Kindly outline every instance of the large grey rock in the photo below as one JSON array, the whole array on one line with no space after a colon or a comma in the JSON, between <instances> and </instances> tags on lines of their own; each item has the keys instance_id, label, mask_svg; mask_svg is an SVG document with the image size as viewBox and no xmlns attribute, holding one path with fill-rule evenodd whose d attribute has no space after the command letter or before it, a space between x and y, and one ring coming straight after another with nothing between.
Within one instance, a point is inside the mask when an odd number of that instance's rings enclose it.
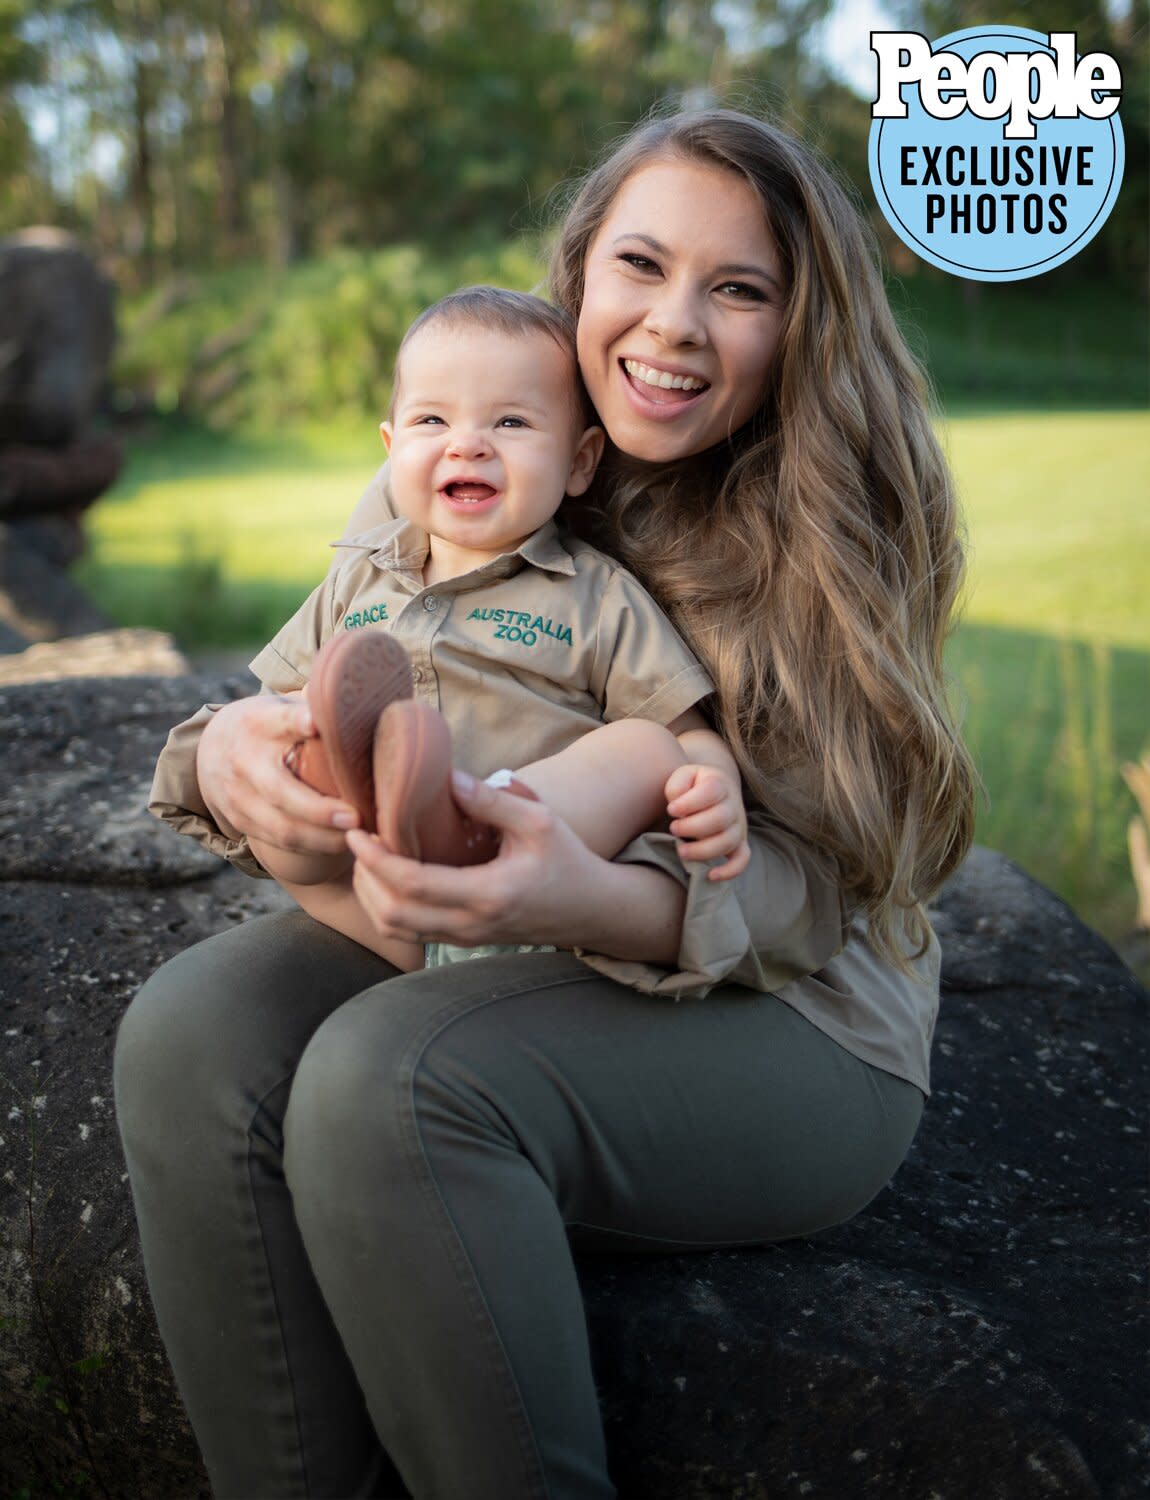
<instances>
[{"instance_id":1,"label":"large grey rock","mask_svg":"<svg viewBox=\"0 0 1150 1500\"><path fill-rule=\"evenodd\" d=\"M8 781L0 818L0 879L154 887L214 875L221 863L192 841L174 834L146 812L152 767L169 727L187 714L190 678L128 678L84 678L72 682L13 686L0 691L0 739L7 745ZM246 686L234 678L218 686L225 702L242 694Z\"/></svg>"},{"instance_id":2,"label":"large grey rock","mask_svg":"<svg viewBox=\"0 0 1150 1500\"><path fill-rule=\"evenodd\" d=\"M115 341L115 293L113 285L77 240L60 230L34 227L0 241L0 447L15 443L64 447L85 431L93 417L106 380Z\"/></svg>"},{"instance_id":3,"label":"large grey rock","mask_svg":"<svg viewBox=\"0 0 1150 1500\"><path fill-rule=\"evenodd\" d=\"M111 627L111 622L59 563L43 554L40 535L30 537L32 523L0 522L0 641L0 652L20 652L33 643L103 631ZM69 530L72 523L61 522Z\"/></svg>"},{"instance_id":4,"label":"large grey rock","mask_svg":"<svg viewBox=\"0 0 1150 1500\"><path fill-rule=\"evenodd\" d=\"M185 676L191 669L188 659L181 653L171 635L161 631L136 627L110 629L67 638L35 643L16 653L0 656L0 686L61 680L67 678L154 676Z\"/></svg>"},{"instance_id":5,"label":"large grey rock","mask_svg":"<svg viewBox=\"0 0 1150 1500\"><path fill-rule=\"evenodd\" d=\"M935 1092L912 1154L891 1187L851 1224L805 1241L753 1251L655 1259L589 1258L580 1263L615 1471L626 1500L758 1500L797 1497L966 1500L1133 1500L1150 1486L1145 1325L1145 993L1107 946L1059 901L1002 858L976 850L939 903L946 985L935 1054ZM0 1478L9 1489L189 1500L207 1493L152 1322L109 1100L114 1027L136 985L164 959L205 935L283 901L270 884L207 870L173 835L147 836L137 818L151 763L169 724L204 700L244 692L244 683L185 679L36 685L0 691L0 732L13 768L0 859L4 1121L0 1126L0 1304L7 1318L0 1332Z\"/></svg>"}]
</instances>

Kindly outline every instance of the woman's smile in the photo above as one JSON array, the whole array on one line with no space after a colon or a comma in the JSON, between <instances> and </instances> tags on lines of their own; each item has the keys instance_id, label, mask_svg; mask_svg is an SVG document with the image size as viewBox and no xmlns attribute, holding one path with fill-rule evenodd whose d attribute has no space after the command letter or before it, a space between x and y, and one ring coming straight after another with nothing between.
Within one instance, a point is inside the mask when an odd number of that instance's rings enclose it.
<instances>
[{"instance_id":1,"label":"woman's smile","mask_svg":"<svg viewBox=\"0 0 1150 1500\"><path fill-rule=\"evenodd\" d=\"M669 370L630 359L619 360L624 374L626 394L637 415L656 422L677 419L689 408L695 405L709 388L709 383L694 376L672 374Z\"/></svg>"},{"instance_id":2,"label":"woman's smile","mask_svg":"<svg viewBox=\"0 0 1150 1500\"><path fill-rule=\"evenodd\" d=\"M700 452L729 436L748 421L764 398L782 320L786 284L780 257L755 190L737 173L695 161L671 158L644 166L624 182L588 251L578 335L581 368L593 402L614 443L624 452L647 461L671 461Z\"/></svg>"}]
</instances>

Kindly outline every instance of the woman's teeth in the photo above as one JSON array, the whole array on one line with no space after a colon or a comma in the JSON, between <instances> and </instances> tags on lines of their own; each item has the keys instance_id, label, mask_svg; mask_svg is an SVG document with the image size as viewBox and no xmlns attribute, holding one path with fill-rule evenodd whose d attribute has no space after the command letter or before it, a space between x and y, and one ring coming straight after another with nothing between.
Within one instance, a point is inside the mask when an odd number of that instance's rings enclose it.
<instances>
[{"instance_id":1,"label":"woman's teeth","mask_svg":"<svg viewBox=\"0 0 1150 1500\"><path fill-rule=\"evenodd\" d=\"M644 384L662 389L673 389L691 392L706 389L707 382L690 376L674 375L665 371L660 371L634 360L623 360L623 366L630 377Z\"/></svg>"}]
</instances>

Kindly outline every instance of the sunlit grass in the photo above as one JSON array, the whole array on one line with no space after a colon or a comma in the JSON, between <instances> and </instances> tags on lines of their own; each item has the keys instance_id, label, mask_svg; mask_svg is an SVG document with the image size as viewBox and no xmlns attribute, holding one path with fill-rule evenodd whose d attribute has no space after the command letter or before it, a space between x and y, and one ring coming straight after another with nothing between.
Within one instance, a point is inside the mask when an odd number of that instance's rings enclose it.
<instances>
[{"instance_id":1,"label":"sunlit grass","mask_svg":"<svg viewBox=\"0 0 1150 1500\"><path fill-rule=\"evenodd\" d=\"M971 585L965 618L972 622L1021 627L1055 635L1150 649L1150 413L1118 411L983 415L952 418L943 432L969 527Z\"/></svg>"},{"instance_id":2,"label":"sunlit grass","mask_svg":"<svg viewBox=\"0 0 1150 1500\"><path fill-rule=\"evenodd\" d=\"M949 660L965 703L965 732L985 782L988 804L980 813L977 838L1017 859L1114 939L1133 926L1135 899L1124 838L1135 805L1120 775L1121 762L1136 758L1150 743L1150 415L1144 412L983 414L952 419L944 432L970 531L970 581L964 619L951 644Z\"/></svg>"}]
</instances>

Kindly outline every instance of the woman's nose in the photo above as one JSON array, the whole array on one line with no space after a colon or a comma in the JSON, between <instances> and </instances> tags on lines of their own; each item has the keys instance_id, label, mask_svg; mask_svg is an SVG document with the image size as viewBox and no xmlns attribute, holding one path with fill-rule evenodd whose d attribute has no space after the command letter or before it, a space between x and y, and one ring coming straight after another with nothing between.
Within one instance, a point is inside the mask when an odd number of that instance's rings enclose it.
<instances>
[{"instance_id":1,"label":"woman's nose","mask_svg":"<svg viewBox=\"0 0 1150 1500\"><path fill-rule=\"evenodd\" d=\"M646 329L668 346L698 346L706 342L706 326L702 301L693 289L668 282L654 293L644 323Z\"/></svg>"}]
</instances>

